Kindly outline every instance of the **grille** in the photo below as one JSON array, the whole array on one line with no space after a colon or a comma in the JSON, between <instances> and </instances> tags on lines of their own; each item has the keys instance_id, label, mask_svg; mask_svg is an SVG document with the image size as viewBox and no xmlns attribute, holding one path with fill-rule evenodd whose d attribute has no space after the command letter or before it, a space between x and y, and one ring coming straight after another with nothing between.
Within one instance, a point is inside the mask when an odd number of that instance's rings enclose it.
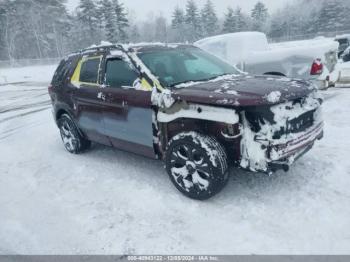
<instances>
[{"instance_id":1,"label":"grille","mask_svg":"<svg viewBox=\"0 0 350 262\"><path fill-rule=\"evenodd\" d=\"M281 130L275 133L273 137L273 139L278 139L282 137L284 135L302 132L313 126L314 122L314 116L315 110L313 110L305 113L294 119L287 121L286 126L281 128Z\"/></svg>"},{"instance_id":2,"label":"grille","mask_svg":"<svg viewBox=\"0 0 350 262\"><path fill-rule=\"evenodd\" d=\"M301 115L296 118L288 120L280 129L273 134L273 139L280 139L282 136L295 133L299 133L305 131L310 128L314 125L314 114L316 110L311 110ZM246 117L250 124L252 131L258 133L261 129L261 125L267 124L274 125L278 124L274 120L274 114L271 112L270 107L258 107L256 108L252 108L248 109L245 113ZM294 104L301 103L302 105L302 101L294 101ZM292 108L289 110L293 110Z\"/></svg>"}]
</instances>

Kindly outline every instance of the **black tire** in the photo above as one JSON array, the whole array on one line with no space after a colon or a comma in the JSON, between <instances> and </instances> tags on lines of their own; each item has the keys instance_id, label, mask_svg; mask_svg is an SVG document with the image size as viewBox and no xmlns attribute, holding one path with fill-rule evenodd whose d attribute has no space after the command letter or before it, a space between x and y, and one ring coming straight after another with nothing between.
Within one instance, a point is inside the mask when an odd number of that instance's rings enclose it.
<instances>
[{"instance_id":1,"label":"black tire","mask_svg":"<svg viewBox=\"0 0 350 262\"><path fill-rule=\"evenodd\" d=\"M211 198L222 190L227 183L229 178L228 173L227 155L222 145L214 138L195 132L187 132L176 135L169 143L166 154L166 168L169 175L170 179L178 190L186 196L193 199L200 200L205 200Z\"/></svg>"},{"instance_id":2,"label":"black tire","mask_svg":"<svg viewBox=\"0 0 350 262\"><path fill-rule=\"evenodd\" d=\"M61 136L63 144L67 151L73 154L79 154L85 151L90 148L91 144L91 142L82 136L71 117L67 114L63 114L59 119L58 121L57 121Z\"/></svg>"}]
</instances>

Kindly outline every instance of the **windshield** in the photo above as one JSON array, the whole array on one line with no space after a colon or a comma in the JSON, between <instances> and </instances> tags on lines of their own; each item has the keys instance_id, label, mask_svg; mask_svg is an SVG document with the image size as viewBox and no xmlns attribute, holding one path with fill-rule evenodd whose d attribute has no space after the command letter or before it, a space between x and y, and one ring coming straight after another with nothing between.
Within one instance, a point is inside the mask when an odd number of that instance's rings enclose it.
<instances>
[{"instance_id":1,"label":"windshield","mask_svg":"<svg viewBox=\"0 0 350 262\"><path fill-rule=\"evenodd\" d=\"M137 54L142 61L151 71L156 76L157 76L162 85L171 87L183 83L193 81L206 81L223 75L234 74L238 74L238 71L232 66L198 48L190 47L183 48L169 49L151 51Z\"/></svg>"}]
</instances>

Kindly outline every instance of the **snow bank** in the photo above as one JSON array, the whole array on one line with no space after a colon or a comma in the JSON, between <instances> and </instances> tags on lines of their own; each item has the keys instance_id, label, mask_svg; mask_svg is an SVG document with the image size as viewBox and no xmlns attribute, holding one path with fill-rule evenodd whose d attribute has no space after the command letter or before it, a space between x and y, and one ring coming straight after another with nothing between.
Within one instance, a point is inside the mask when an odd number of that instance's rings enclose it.
<instances>
[{"instance_id":1,"label":"snow bank","mask_svg":"<svg viewBox=\"0 0 350 262\"><path fill-rule=\"evenodd\" d=\"M53 76L56 69L58 65L47 65L45 66L39 66L8 68L0 68L0 84L5 84L21 82L44 82L48 83L51 82Z\"/></svg>"}]
</instances>

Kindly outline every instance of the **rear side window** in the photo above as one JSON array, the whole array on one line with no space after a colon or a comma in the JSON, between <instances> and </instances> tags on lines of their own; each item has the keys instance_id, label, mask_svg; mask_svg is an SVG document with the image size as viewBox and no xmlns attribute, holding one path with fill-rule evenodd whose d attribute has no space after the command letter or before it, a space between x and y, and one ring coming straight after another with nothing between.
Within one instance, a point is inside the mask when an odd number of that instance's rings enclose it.
<instances>
[{"instance_id":1,"label":"rear side window","mask_svg":"<svg viewBox=\"0 0 350 262\"><path fill-rule=\"evenodd\" d=\"M57 86L61 84L69 77L69 73L74 69L74 65L76 65L78 58L77 56L71 56L61 61L57 69L56 70L52 80L52 85L53 85Z\"/></svg>"},{"instance_id":2,"label":"rear side window","mask_svg":"<svg viewBox=\"0 0 350 262\"><path fill-rule=\"evenodd\" d=\"M85 83L91 83L95 84L98 83L98 78L100 62L100 57L96 58L90 58L82 62L79 81Z\"/></svg>"},{"instance_id":3,"label":"rear side window","mask_svg":"<svg viewBox=\"0 0 350 262\"><path fill-rule=\"evenodd\" d=\"M138 78L138 74L137 73L131 66L131 65L123 60L119 59L112 59L114 60L109 60L107 61L106 70L106 84L111 87L121 87L125 86L128 87L132 87L134 82Z\"/></svg>"},{"instance_id":4,"label":"rear side window","mask_svg":"<svg viewBox=\"0 0 350 262\"><path fill-rule=\"evenodd\" d=\"M58 84L63 80L61 79L63 74L65 62L66 61L62 60L59 65L55 72L54 77L53 75L52 84L58 85L56 84Z\"/></svg>"}]
</instances>

